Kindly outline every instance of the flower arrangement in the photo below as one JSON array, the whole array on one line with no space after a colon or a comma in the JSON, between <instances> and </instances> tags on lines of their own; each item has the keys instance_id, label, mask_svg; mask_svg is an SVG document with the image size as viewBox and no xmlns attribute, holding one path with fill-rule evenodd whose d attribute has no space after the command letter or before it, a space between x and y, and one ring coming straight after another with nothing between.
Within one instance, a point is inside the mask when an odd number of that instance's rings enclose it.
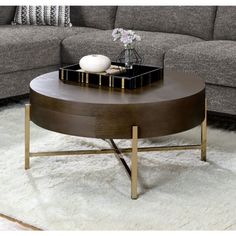
<instances>
[{"instance_id":1,"label":"flower arrangement","mask_svg":"<svg viewBox=\"0 0 236 236\"><path fill-rule=\"evenodd\" d=\"M112 33L113 41L117 41L120 40L124 45L124 49L119 55L117 59L117 61L118 61L125 64L125 68L128 69L133 69L133 64L140 64L142 61L142 59L137 52L134 47L135 42L140 41L141 41L141 37L131 30L125 30L121 28L115 28Z\"/></svg>"},{"instance_id":2,"label":"flower arrangement","mask_svg":"<svg viewBox=\"0 0 236 236\"><path fill-rule=\"evenodd\" d=\"M137 41L141 41L141 37L134 32L135 31L129 30L125 30L121 28L115 28L112 33L113 41L115 41L119 40L123 43L126 48L128 47L132 47L135 42Z\"/></svg>"}]
</instances>

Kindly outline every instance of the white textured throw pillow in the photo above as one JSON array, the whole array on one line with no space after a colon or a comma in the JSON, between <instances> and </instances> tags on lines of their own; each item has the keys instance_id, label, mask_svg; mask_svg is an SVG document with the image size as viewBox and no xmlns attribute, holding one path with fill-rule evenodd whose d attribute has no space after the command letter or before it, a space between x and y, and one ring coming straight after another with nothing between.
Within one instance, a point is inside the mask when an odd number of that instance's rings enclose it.
<instances>
[{"instance_id":1,"label":"white textured throw pillow","mask_svg":"<svg viewBox=\"0 0 236 236\"><path fill-rule=\"evenodd\" d=\"M18 6L16 9L15 15L14 19L13 24L28 25L43 25L58 26L62 26L69 27L71 26L70 19L70 7L68 6Z\"/></svg>"}]
</instances>

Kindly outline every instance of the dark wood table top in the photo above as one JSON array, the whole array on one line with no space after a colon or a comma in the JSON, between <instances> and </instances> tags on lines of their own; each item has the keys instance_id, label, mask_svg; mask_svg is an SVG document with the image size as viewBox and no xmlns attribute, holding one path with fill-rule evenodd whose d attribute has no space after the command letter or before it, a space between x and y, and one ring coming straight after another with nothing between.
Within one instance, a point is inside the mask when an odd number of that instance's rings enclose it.
<instances>
[{"instance_id":1,"label":"dark wood table top","mask_svg":"<svg viewBox=\"0 0 236 236\"><path fill-rule=\"evenodd\" d=\"M131 90L124 90L111 88L86 86L77 86L64 83L58 79L58 72L47 73L36 78L30 84L31 120L40 126L50 130L73 135L101 138L130 138L132 125L139 125L139 136L144 138L170 134L183 131L194 127L202 122L204 118L205 84L198 78L192 74L170 71L164 73L164 79L139 89Z\"/></svg>"},{"instance_id":2,"label":"dark wood table top","mask_svg":"<svg viewBox=\"0 0 236 236\"><path fill-rule=\"evenodd\" d=\"M62 83L58 78L58 72L51 72L38 77L31 82L30 86L34 91L39 93L43 95L63 100L78 102L83 102L97 104L134 104L158 102L170 101L187 97L199 92L204 89L204 83L197 78L192 75L187 74L183 73L172 73L170 72L165 75L165 79L147 86L138 89L132 90L125 90L110 88L103 87L98 89L97 87L78 86Z\"/></svg>"}]
</instances>

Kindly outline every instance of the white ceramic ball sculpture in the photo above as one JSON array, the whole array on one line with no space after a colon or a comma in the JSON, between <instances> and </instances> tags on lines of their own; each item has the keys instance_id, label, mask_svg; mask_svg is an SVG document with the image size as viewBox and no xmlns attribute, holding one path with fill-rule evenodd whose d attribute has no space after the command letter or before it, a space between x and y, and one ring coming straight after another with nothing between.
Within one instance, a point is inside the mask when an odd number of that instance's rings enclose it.
<instances>
[{"instance_id":1,"label":"white ceramic ball sculpture","mask_svg":"<svg viewBox=\"0 0 236 236\"><path fill-rule=\"evenodd\" d=\"M111 64L111 60L107 57L103 55L95 54L91 54L93 55L88 55L81 58L79 62L80 67L87 72L94 73L98 73L103 72L110 68Z\"/></svg>"}]
</instances>

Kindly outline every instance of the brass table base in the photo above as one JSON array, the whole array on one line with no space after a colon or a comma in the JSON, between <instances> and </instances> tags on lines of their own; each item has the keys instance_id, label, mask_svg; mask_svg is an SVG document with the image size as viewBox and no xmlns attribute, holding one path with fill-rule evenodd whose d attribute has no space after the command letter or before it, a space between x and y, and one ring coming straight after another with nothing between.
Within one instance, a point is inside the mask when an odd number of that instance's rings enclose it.
<instances>
[{"instance_id":1,"label":"brass table base","mask_svg":"<svg viewBox=\"0 0 236 236\"><path fill-rule=\"evenodd\" d=\"M138 181L138 152L163 151L169 151L197 149L201 149L201 160L206 161L207 128L207 124L206 107L205 110L205 118L201 125L201 144L197 145L168 146L154 147L144 147L138 148L138 126L132 126L132 148L121 148L120 150L112 139L107 140L112 148L111 149L89 150L64 151L44 152L30 152L30 104L26 104L25 107L25 168L26 170L30 168L30 158L35 157L68 156L68 157L81 155L96 154L108 154L113 153L125 169L127 174L131 179L131 199L137 199L138 197L137 187ZM128 165L122 156L122 153L131 153L131 169Z\"/></svg>"}]
</instances>

